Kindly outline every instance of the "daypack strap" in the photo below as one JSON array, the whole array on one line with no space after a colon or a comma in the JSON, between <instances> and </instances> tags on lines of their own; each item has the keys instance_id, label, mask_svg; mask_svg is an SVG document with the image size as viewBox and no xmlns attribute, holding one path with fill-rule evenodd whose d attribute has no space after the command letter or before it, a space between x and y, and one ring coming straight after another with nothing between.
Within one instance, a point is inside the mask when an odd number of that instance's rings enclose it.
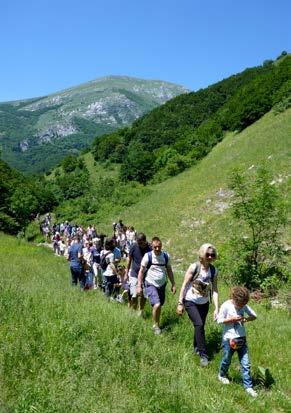
<instances>
[{"instance_id":1,"label":"daypack strap","mask_svg":"<svg viewBox=\"0 0 291 413\"><path fill-rule=\"evenodd\" d=\"M211 275L211 282L210 297L210 302L212 301L213 291L213 284L214 278L217 272L215 267L211 264L209 264L210 271ZM200 273L201 268L201 264L200 262L196 262L196 266L192 276L191 283L193 283L198 277Z\"/></svg>"},{"instance_id":2,"label":"daypack strap","mask_svg":"<svg viewBox=\"0 0 291 413\"><path fill-rule=\"evenodd\" d=\"M201 264L200 262L196 262L196 266L192 276L191 282L192 282L197 279L200 273L201 268ZM211 263L209 266L211 274L211 282L213 283L215 275L216 275L216 269Z\"/></svg>"},{"instance_id":3,"label":"daypack strap","mask_svg":"<svg viewBox=\"0 0 291 413\"><path fill-rule=\"evenodd\" d=\"M159 266L165 266L166 268L169 260L169 257L167 253L164 251L162 251L162 254L164 258L165 262L164 264L157 263L153 264ZM153 265L152 260L152 251L150 251L147 253L148 259L148 263L146 268L147 270Z\"/></svg>"}]
</instances>

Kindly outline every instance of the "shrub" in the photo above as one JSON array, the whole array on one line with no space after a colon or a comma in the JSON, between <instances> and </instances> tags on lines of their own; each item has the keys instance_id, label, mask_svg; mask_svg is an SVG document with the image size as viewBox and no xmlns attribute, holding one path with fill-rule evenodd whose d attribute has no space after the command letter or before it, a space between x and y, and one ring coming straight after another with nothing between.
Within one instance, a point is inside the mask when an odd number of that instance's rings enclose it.
<instances>
[{"instance_id":1,"label":"shrub","mask_svg":"<svg viewBox=\"0 0 291 413\"><path fill-rule=\"evenodd\" d=\"M228 268L232 268L231 280L235 283L243 284L251 289L259 288L273 294L278 288L281 282L287 279L282 268L284 254L282 246L280 243L280 232L287 222L285 206L281 193L273 183L272 177L265 167L260 167L254 177L251 172L243 173L236 171L232 174L230 186L234 193L234 201L232 207L232 214L236 221L237 227L233 236L229 244L229 252L232 263Z\"/></svg>"}]
</instances>

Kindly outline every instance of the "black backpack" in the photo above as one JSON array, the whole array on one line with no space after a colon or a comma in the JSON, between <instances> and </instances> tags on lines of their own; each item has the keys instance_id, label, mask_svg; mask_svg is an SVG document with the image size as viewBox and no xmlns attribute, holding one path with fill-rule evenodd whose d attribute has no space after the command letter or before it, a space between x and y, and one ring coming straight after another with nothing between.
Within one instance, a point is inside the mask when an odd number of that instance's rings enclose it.
<instances>
[{"instance_id":1,"label":"black backpack","mask_svg":"<svg viewBox=\"0 0 291 413\"><path fill-rule=\"evenodd\" d=\"M108 255L112 253L111 251L108 252L102 255L100 259L100 263L101 269L105 271L107 269L108 263L106 259Z\"/></svg>"}]
</instances>

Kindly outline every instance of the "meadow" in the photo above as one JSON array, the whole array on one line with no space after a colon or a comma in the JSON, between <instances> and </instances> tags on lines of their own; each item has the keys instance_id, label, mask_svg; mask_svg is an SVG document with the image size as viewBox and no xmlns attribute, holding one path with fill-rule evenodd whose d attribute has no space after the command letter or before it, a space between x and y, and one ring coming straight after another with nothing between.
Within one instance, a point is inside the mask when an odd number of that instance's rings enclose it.
<instances>
[{"instance_id":1,"label":"meadow","mask_svg":"<svg viewBox=\"0 0 291 413\"><path fill-rule=\"evenodd\" d=\"M199 366L199 359L192 355L192 327L186 315L180 318L175 313L177 298L172 296L169 291L162 315L163 335L153 336L149 305L147 307L145 320L138 317L124 305L106 301L101 292L93 291L85 293L70 285L68 264L64 258L54 256L51 250L35 246L2 234L0 240L2 281L0 286L1 292L0 357L1 379L0 413L108 413L139 412L143 413L170 412L190 413L194 412L290 412L290 345L290 321L286 307L279 309L271 308L268 302L250 303L258 315L258 320L247 325L252 369L254 373L259 366L269 368L275 382L269 389L256 386L260 396L256 399L250 398L243 389L240 382L239 364L235 358L230 371L231 385L223 386L217 379L220 356L220 344L221 328L208 318L206 331L211 363L204 369ZM227 299L228 289L220 282L220 301ZM177 285L181 285L182 273L175 271Z\"/></svg>"}]
</instances>

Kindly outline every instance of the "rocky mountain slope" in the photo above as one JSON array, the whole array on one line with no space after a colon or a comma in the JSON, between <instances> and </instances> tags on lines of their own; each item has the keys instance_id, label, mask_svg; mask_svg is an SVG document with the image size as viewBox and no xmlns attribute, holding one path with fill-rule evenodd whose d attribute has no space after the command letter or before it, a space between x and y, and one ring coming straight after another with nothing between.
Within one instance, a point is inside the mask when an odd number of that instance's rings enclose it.
<instances>
[{"instance_id":1,"label":"rocky mountain slope","mask_svg":"<svg viewBox=\"0 0 291 413\"><path fill-rule=\"evenodd\" d=\"M2 149L2 157L12 166L25 173L45 171L57 163L69 152L76 152L88 146L95 137L129 125L135 120L147 112L179 94L188 92L185 88L169 82L145 80L135 78L119 76L110 76L97 79L87 83L44 97L33 99L11 102L0 103L0 141Z\"/></svg>"}]
</instances>

